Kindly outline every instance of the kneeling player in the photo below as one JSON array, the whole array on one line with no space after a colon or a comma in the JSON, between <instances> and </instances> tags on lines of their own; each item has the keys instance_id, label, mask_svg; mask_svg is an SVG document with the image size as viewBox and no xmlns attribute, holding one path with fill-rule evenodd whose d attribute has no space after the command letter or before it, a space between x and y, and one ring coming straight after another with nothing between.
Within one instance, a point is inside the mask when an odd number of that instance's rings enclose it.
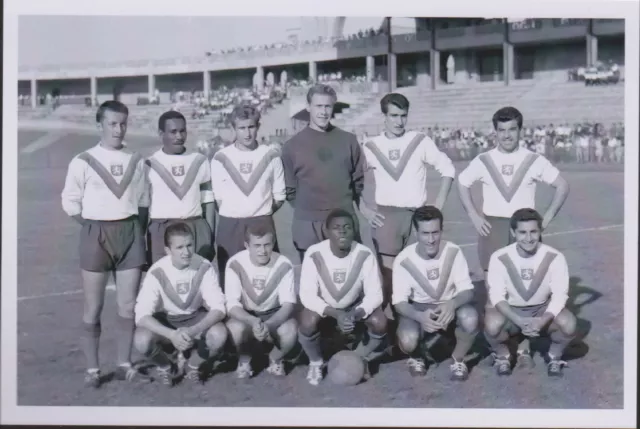
<instances>
[{"instance_id":1,"label":"kneeling player","mask_svg":"<svg viewBox=\"0 0 640 429\"><path fill-rule=\"evenodd\" d=\"M138 351L157 363L158 377L162 383L171 386L175 377L174 363L161 346L172 346L181 353L191 352L187 363L186 379L202 381L204 377L201 366L206 360L219 356L227 340L227 332L222 322L225 316L224 296L218 283L218 277L212 263L195 253L193 233L186 223L175 223L166 228L164 238L167 255L151 266L137 298L135 313L137 328L134 341Z\"/></svg>"},{"instance_id":2,"label":"kneeling player","mask_svg":"<svg viewBox=\"0 0 640 429\"><path fill-rule=\"evenodd\" d=\"M254 341L273 343L273 348L270 353L270 364L266 371L274 375L281 376L287 375L282 360L297 344L297 322L293 316L297 300L295 292L293 268L288 258L273 251L275 244L275 232L270 221L265 221L249 224L245 233L245 250L235 255L227 262L225 278L225 293L229 318L226 323L239 356L238 366L236 372L237 377L242 379L252 377L251 359Z\"/></svg>"},{"instance_id":3,"label":"kneeling player","mask_svg":"<svg viewBox=\"0 0 640 429\"><path fill-rule=\"evenodd\" d=\"M429 350L424 350L424 332L431 334L447 330L451 323L455 321L455 331L456 345L452 353L453 363L450 368L453 380L465 380L468 376L468 369L463 359L472 346L478 331L478 313L470 303L473 299L473 286L468 273L468 264L460 248L451 242L441 241L443 225L443 216L440 210L433 206L426 206L415 210L412 219L418 242L405 248L396 259L393 269L393 288L392 303L399 316L397 336L399 348L410 356L408 363L410 373L415 376L422 376L427 373L423 355Z\"/></svg>"},{"instance_id":4,"label":"kneeling player","mask_svg":"<svg viewBox=\"0 0 640 429\"><path fill-rule=\"evenodd\" d=\"M304 307L300 313L299 341L310 361L307 379L311 385L317 385L323 378L324 363L320 343L321 324L330 318L336 321L339 329L346 335L354 330L356 322L364 322L367 328L368 341L362 341L354 351L367 363L379 355L387 330L387 320L381 308L383 298L379 268L375 256L368 248L354 241L355 229L355 221L349 212L340 209L330 212L325 222L326 234L330 238L308 248L303 262L300 283L300 300Z\"/></svg>"},{"instance_id":5,"label":"kneeling player","mask_svg":"<svg viewBox=\"0 0 640 429\"><path fill-rule=\"evenodd\" d=\"M494 353L494 361L499 375L509 375L513 369L509 350L506 344L510 337L522 333L526 337L536 337L545 333L550 335L551 343L547 358L548 376L561 376L563 368L566 364L561 358L565 349L576 335L576 318L565 306L568 297L569 277L567 262L563 254L557 250L541 242L542 218L534 209L519 209L512 215L510 222L511 233L516 242L493 253L490 260L487 280L489 299L494 308L487 308L485 319L485 335ZM533 367L533 361L529 350L520 349L518 353L518 366Z\"/></svg>"}]
</instances>

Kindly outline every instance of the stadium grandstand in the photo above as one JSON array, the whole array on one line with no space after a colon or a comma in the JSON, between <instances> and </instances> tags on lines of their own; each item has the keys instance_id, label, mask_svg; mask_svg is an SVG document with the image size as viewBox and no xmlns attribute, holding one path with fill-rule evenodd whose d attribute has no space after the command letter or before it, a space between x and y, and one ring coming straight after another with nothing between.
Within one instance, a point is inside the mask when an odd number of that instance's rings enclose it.
<instances>
[{"instance_id":1,"label":"stadium grandstand","mask_svg":"<svg viewBox=\"0 0 640 429\"><path fill-rule=\"evenodd\" d=\"M346 17L319 18L285 42L261 46L235 47L205 52L199 57L45 66L19 68L19 117L22 123L54 121L83 126L91 124L95 106L108 99L118 99L131 107L130 129L154 135L158 115L171 107L191 117L189 128L196 141L224 144L231 136L227 117L236 104L249 103L263 111L262 141L281 142L304 125L305 92L311 84L319 82L334 86L344 107L335 115L334 123L364 139L383 130L378 100L390 89L406 95L412 103L409 127L426 132L455 159L467 159L494 144L489 114L504 105L516 105L525 115L526 127L521 144L552 157L558 162L623 162L624 139L624 72L624 19L550 19L402 18L403 26L392 24L401 18L383 19L377 28L363 29L354 34L344 34ZM600 132L602 147L596 147L588 137Z\"/></svg>"}]
</instances>

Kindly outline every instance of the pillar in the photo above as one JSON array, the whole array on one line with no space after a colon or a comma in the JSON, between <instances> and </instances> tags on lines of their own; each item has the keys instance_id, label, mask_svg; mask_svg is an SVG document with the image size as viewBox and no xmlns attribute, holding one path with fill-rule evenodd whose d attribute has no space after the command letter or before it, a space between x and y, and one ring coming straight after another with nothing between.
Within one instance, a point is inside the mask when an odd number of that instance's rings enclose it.
<instances>
[{"instance_id":1,"label":"pillar","mask_svg":"<svg viewBox=\"0 0 640 429\"><path fill-rule=\"evenodd\" d=\"M155 94L156 86L156 82L155 75L149 73L148 78L148 100L152 100Z\"/></svg>"},{"instance_id":2,"label":"pillar","mask_svg":"<svg viewBox=\"0 0 640 429\"><path fill-rule=\"evenodd\" d=\"M515 57L515 53L513 44L504 41L503 46L503 73L504 81L505 85L510 85L511 81L515 79L514 73Z\"/></svg>"},{"instance_id":3,"label":"pillar","mask_svg":"<svg viewBox=\"0 0 640 429\"><path fill-rule=\"evenodd\" d=\"M264 88L264 80L265 82L264 70L262 66L258 66L256 71L257 77L257 83L256 81L258 91L262 91Z\"/></svg>"},{"instance_id":4,"label":"pillar","mask_svg":"<svg viewBox=\"0 0 640 429\"><path fill-rule=\"evenodd\" d=\"M30 93L31 107L35 109L38 105L38 97L37 80L35 79L31 79L30 84Z\"/></svg>"},{"instance_id":5,"label":"pillar","mask_svg":"<svg viewBox=\"0 0 640 429\"><path fill-rule=\"evenodd\" d=\"M397 57L395 53L390 53L387 55L388 61L388 74L389 92L394 91L397 87Z\"/></svg>"},{"instance_id":6,"label":"pillar","mask_svg":"<svg viewBox=\"0 0 640 429\"><path fill-rule=\"evenodd\" d=\"M375 78L375 58L372 56L367 56L366 59L366 81L368 82L372 82Z\"/></svg>"},{"instance_id":7,"label":"pillar","mask_svg":"<svg viewBox=\"0 0 640 429\"><path fill-rule=\"evenodd\" d=\"M598 60L598 37L592 34L587 34L586 39L586 62L587 66L593 66Z\"/></svg>"},{"instance_id":8,"label":"pillar","mask_svg":"<svg viewBox=\"0 0 640 429\"><path fill-rule=\"evenodd\" d=\"M206 69L203 73L203 91L205 100L209 100L210 93L211 89L211 72L207 70Z\"/></svg>"},{"instance_id":9,"label":"pillar","mask_svg":"<svg viewBox=\"0 0 640 429\"><path fill-rule=\"evenodd\" d=\"M93 76L91 77L90 78L90 88L91 106L93 107L97 107L97 77Z\"/></svg>"},{"instance_id":10,"label":"pillar","mask_svg":"<svg viewBox=\"0 0 640 429\"><path fill-rule=\"evenodd\" d=\"M439 83L440 79L440 52L434 49L430 49L430 54L431 79L431 87L434 91L436 89Z\"/></svg>"},{"instance_id":11,"label":"pillar","mask_svg":"<svg viewBox=\"0 0 640 429\"><path fill-rule=\"evenodd\" d=\"M416 84L418 87L425 88L429 87L430 70L429 69L428 59L424 53L420 53L416 63Z\"/></svg>"},{"instance_id":12,"label":"pillar","mask_svg":"<svg viewBox=\"0 0 640 429\"><path fill-rule=\"evenodd\" d=\"M317 63L314 61L310 61L308 66L309 72L309 77L313 82L317 82Z\"/></svg>"}]
</instances>

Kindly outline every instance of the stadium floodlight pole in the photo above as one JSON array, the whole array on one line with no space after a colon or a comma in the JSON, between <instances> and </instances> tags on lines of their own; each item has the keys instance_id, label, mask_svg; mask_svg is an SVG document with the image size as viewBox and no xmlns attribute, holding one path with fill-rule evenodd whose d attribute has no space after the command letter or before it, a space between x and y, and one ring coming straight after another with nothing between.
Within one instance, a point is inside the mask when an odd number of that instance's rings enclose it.
<instances>
[{"instance_id":1,"label":"stadium floodlight pole","mask_svg":"<svg viewBox=\"0 0 640 429\"><path fill-rule=\"evenodd\" d=\"M387 70L388 92L390 93L394 91L392 80L392 62L393 48L391 30L391 21L392 17L385 17L384 27L386 31L387 43Z\"/></svg>"}]
</instances>

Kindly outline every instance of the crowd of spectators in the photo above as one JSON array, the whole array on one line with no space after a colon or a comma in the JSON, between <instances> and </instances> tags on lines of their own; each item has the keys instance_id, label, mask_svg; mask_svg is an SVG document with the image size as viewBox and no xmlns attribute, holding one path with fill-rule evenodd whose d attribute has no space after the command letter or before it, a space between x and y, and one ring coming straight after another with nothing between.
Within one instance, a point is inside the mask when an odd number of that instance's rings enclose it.
<instances>
[{"instance_id":1,"label":"crowd of spectators","mask_svg":"<svg viewBox=\"0 0 640 429\"><path fill-rule=\"evenodd\" d=\"M587 67L580 67L572 69L568 71L568 79L571 81L579 81L588 86L593 85L601 85L616 84L621 81L621 76L619 64L610 59L606 64L601 61L597 61L593 66Z\"/></svg>"},{"instance_id":2,"label":"crowd of spectators","mask_svg":"<svg viewBox=\"0 0 640 429\"><path fill-rule=\"evenodd\" d=\"M533 127L525 127L522 131L520 145L529 150L544 155L556 163L624 163L624 125L620 123L613 124L607 128L601 124L584 122L570 125L565 123L561 124ZM491 127L483 130L467 128L455 129L435 126L421 129L424 133L432 138L438 147L449 155L453 160L470 160L478 154L495 147L496 143L495 133ZM358 134L360 142L364 143L368 137L366 133Z\"/></svg>"}]
</instances>

